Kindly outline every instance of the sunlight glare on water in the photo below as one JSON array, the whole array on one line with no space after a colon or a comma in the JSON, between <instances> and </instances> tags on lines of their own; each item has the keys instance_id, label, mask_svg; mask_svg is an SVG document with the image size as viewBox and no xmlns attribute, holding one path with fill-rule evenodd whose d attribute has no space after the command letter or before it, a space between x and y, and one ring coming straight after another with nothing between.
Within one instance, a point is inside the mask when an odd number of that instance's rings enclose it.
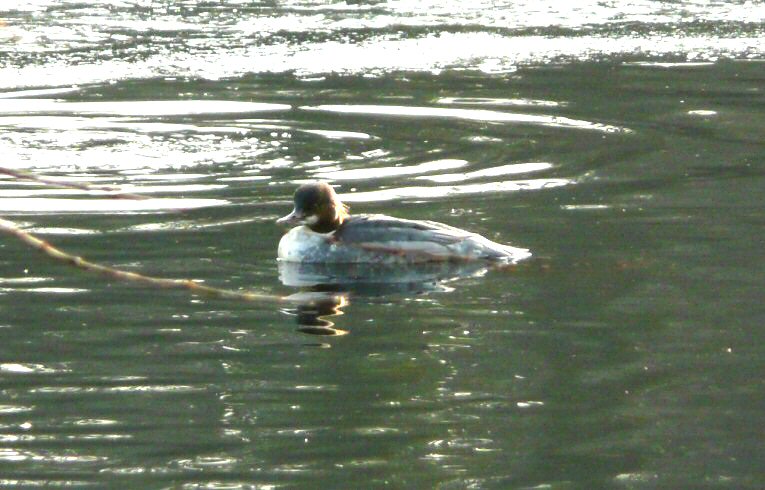
<instances>
[{"instance_id":1,"label":"sunlight glare on water","mask_svg":"<svg viewBox=\"0 0 765 490\"><path fill-rule=\"evenodd\" d=\"M55 79L57 84L100 83L114 80L173 76L198 77L214 80L247 74L292 71L305 76L328 73L382 73L392 70L437 71L448 68L475 68L489 72L508 72L528 63L587 59L625 54L658 56L684 53L696 60L742 55L753 59L761 55L765 9L760 2L674 3L667 9L664 2L636 2L627 9L618 4L592 1L561 2L479 2L468 6L461 2L389 2L375 6L353 5L343 2L314 4L301 2L282 5L274 16L272 8L242 4L228 9L197 2L148 6L120 2L69 9L64 7L55 17L45 15L46 10L59 11L55 2L12 2L4 8L16 13L1 32L14 47L9 64L0 68L0 87L37 86L40 80ZM37 53L56 53L46 64L28 64L23 60ZM716 23L715 35L690 28L696 23ZM555 36L537 35L539 29L557 29ZM313 33L324 33L321 40L312 40ZM448 30L437 34L427 32L434 28ZM671 33L688 28L680 37ZM110 51L99 48L108 41Z\"/></svg>"},{"instance_id":2,"label":"sunlight glare on water","mask_svg":"<svg viewBox=\"0 0 765 490\"><path fill-rule=\"evenodd\" d=\"M547 126L572 127L610 132L629 132L629 128L622 128L584 121L580 121L562 117L522 114L518 114L480 109L461 109L426 107L398 106L389 105L381 106L351 106L324 105L315 107L301 107L302 110L331 112L347 114L360 114L397 116L451 118L474 121L534 124Z\"/></svg>"}]
</instances>

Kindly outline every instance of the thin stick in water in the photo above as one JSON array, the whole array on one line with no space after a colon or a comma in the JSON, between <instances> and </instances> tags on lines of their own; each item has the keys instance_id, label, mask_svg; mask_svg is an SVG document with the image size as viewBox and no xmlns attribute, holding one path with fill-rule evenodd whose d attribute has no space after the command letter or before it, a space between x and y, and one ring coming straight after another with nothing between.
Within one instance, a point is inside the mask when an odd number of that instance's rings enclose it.
<instances>
[{"instance_id":1,"label":"thin stick in water","mask_svg":"<svg viewBox=\"0 0 765 490\"><path fill-rule=\"evenodd\" d=\"M14 236L26 244L55 260L91 272L99 273L118 280L139 283L150 286L162 288L185 289L195 293L216 297L256 302L275 303L287 303L292 302L289 297L260 293L229 290L204 285L188 279L159 278L122 270L91 262L81 257L70 254L23 230L14 222L0 218L0 231Z\"/></svg>"}]
</instances>

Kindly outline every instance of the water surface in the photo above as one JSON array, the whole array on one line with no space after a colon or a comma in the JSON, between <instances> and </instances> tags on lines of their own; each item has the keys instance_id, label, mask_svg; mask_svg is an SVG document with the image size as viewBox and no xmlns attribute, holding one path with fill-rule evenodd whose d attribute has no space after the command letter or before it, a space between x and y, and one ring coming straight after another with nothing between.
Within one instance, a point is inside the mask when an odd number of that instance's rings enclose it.
<instances>
[{"instance_id":1,"label":"water surface","mask_svg":"<svg viewBox=\"0 0 765 490\"><path fill-rule=\"evenodd\" d=\"M763 488L763 423L763 212L765 118L762 2L571 2L476 2L260 2L90 2L24 1L2 6L0 34L0 144L5 168L33 172L47 180L102 187L88 190L7 176L0 180L0 214L68 251L127 270L165 277L192 278L213 286L303 298L285 305L257 304L126 284L50 261L7 235L0 243L0 478L3 487L228 488ZM273 258L282 231L272 221L288 212L295 186L317 178L330 181L353 210L446 222L531 251L534 257L510 268L284 271ZM114 199L114 187L149 199Z\"/></svg>"}]
</instances>

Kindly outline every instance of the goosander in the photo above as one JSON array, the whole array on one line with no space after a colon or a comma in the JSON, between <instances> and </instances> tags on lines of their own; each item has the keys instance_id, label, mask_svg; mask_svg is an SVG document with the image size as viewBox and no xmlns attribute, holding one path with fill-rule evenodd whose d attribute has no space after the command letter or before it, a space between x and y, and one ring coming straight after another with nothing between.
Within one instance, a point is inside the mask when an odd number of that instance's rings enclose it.
<instances>
[{"instance_id":1,"label":"goosander","mask_svg":"<svg viewBox=\"0 0 765 490\"><path fill-rule=\"evenodd\" d=\"M278 224L297 225L281 238L278 248L279 261L306 263L417 263L443 261L478 261L514 263L531 255L529 250L496 243L474 233L433 221L410 220L375 214L350 216L348 207L340 201L333 187L322 181L301 185L294 194L294 208L291 213L277 220Z\"/></svg>"}]
</instances>

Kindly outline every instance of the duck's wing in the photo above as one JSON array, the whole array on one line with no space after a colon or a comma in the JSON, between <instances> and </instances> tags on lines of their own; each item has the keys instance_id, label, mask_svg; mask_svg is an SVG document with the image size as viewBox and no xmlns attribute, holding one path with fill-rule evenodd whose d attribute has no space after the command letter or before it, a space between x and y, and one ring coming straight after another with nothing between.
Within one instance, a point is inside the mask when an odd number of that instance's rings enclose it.
<instances>
[{"instance_id":1,"label":"duck's wing","mask_svg":"<svg viewBox=\"0 0 765 490\"><path fill-rule=\"evenodd\" d=\"M349 218L333 233L332 240L347 246L355 246L368 251L404 256L411 261L473 260L482 259L494 261L512 262L531 256L528 250L497 243L476 234L440 223L429 221L414 221L379 215L362 215Z\"/></svg>"},{"instance_id":2,"label":"duck's wing","mask_svg":"<svg viewBox=\"0 0 765 490\"><path fill-rule=\"evenodd\" d=\"M472 233L443 224L429 221L415 221L395 218L382 215L362 215L352 217L345 221L334 234L334 239L343 244L353 246L358 246L368 250L405 254L420 254L434 257L452 255L455 247L467 239L477 236Z\"/></svg>"},{"instance_id":3,"label":"duck's wing","mask_svg":"<svg viewBox=\"0 0 765 490\"><path fill-rule=\"evenodd\" d=\"M453 244L475 235L469 232L440 223L429 221L417 221L402 219L381 215L359 215L347 219L334 234L334 238L346 244L369 242L405 242L409 241L424 242L433 242L441 244Z\"/></svg>"}]
</instances>

